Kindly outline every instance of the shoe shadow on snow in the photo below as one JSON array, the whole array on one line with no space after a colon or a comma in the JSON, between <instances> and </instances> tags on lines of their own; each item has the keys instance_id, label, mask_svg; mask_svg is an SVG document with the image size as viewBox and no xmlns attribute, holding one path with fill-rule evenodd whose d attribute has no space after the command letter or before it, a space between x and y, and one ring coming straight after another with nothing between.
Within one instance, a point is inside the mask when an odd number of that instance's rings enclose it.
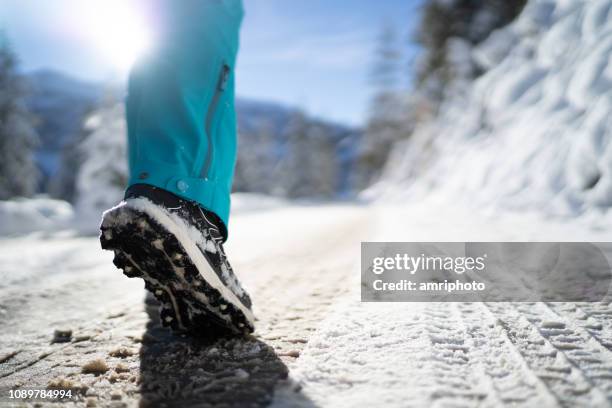
<instances>
[{"instance_id":1,"label":"shoe shadow on snow","mask_svg":"<svg viewBox=\"0 0 612 408\"><path fill-rule=\"evenodd\" d=\"M140 356L141 386L141 407L154 407L165 406L172 407L241 406L256 407L269 405L273 397L275 386L280 382L287 379L288 369L276 354L272 347L254 337L233 338L228 336L222 337L215 335L194 337L180 334L173 334L167 329L161 326L158 313L158 302L152 297L148 296L144 302L149 319L143 341ZM304 397L296 395L304 405Z\"/></svg>"}]
</instances>

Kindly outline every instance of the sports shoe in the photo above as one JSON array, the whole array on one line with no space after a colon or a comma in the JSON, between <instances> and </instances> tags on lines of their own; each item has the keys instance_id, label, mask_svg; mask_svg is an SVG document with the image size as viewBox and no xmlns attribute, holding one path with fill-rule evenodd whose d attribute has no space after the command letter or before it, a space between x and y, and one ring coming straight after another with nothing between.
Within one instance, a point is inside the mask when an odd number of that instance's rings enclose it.
<instances>
[{"instance_id":1,"label":"sports shoe","mask_svg":"<svg viewBox=\"0 0 612 408\"><path fill-rule=\"evenodd\" d=\"M167 191L144 184L136 184L129 188L123 201L103 214L100 239L103 249L115 251L114 263L126 276L144 278L146 288L161 302L160 315L162 324L178 331L209 333L222 328L236 334L246 334L254 331L254 317L251 310L251 300L236 278L225 254L222 244L225 234L223 223L212 213L202 209L198 204L181 198Z\"/></svg>"}]
</instances>

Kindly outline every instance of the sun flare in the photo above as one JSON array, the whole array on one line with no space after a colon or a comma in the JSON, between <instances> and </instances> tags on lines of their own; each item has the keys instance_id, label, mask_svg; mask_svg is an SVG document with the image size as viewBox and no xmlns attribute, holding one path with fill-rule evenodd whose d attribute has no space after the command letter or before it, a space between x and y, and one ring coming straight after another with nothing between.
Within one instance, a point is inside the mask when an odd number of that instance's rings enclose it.
<instances>
[{"instance_id":1,"label":"sun flare","mask_svg":"<svg viewBox=\"0 0 612 408\"><path fill-rule=\"evenodd\" d=\"M142 10L138 6L138 2L131 0L90 0L84 2L85 8L82 21L84 25L83 29L89 39L105 59L118 70L127 71L136 59L151 46L152 38L151 29L146 23Z\"/></svg>"}]
</instances>

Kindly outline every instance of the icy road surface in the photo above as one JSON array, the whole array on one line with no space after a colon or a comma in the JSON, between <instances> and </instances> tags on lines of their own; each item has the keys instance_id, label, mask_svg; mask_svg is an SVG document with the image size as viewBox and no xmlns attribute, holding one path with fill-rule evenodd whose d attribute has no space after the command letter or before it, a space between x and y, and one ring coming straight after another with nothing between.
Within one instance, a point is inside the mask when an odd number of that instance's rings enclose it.
<instances>
[{"instance_id":1,"label":"icy road surface","mask_svg":"<svg viewBox=\"0 0 612 408\"><path fill-rule=\"evenodd\" d=\"M595 222L542 220L533 215L487 215L426 205L397 207L333 206L295 206L240 214L233 219L228 253L238 273L252 294L258 319L255 336L244 339L196 339L168 334L156 321L155 305L145 299L141 280L125 278L111 263L112 255L100 251L96 237L76 237L66 233L0 239L0 389L31 387L69 387L77 390L70 406L243 406L287 406L362 407L380 406L571 406L612 406L612 308L607 304L507 304L419 303L367 304L359 302L359 249L362 240L394 241L559 240L609 240L609 233ZM53 341L55 330L71 331L70 335Z\"/></svg>"}]
</instances>

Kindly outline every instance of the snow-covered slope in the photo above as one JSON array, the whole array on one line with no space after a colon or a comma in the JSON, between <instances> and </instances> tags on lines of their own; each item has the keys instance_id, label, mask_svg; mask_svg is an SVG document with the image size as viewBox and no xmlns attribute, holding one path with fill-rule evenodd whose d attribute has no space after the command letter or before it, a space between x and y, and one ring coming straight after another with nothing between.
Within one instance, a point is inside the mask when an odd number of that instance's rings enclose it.
<instances>
[{"instance_id":1,"label":"snow-covered slope","mask_svg":"<svg viewBox=\"0 0 612 408\"><path fill-rule=\"evenodd\" d=\"M612 205L612 147L611 140L612 116L612 0L530 0L521 14L511 25L495 32L477 48L467 51L471 61L485 69L485 73L454 96L446 99L437 118L417 129L411 141L396 151L389 164L384 180L373 192L398 197L421 197L425 194L434 194L444 200L462 198L479 204L516 208L539 208L549 213L572 215Z\"/></svg>"}]
</instances>

